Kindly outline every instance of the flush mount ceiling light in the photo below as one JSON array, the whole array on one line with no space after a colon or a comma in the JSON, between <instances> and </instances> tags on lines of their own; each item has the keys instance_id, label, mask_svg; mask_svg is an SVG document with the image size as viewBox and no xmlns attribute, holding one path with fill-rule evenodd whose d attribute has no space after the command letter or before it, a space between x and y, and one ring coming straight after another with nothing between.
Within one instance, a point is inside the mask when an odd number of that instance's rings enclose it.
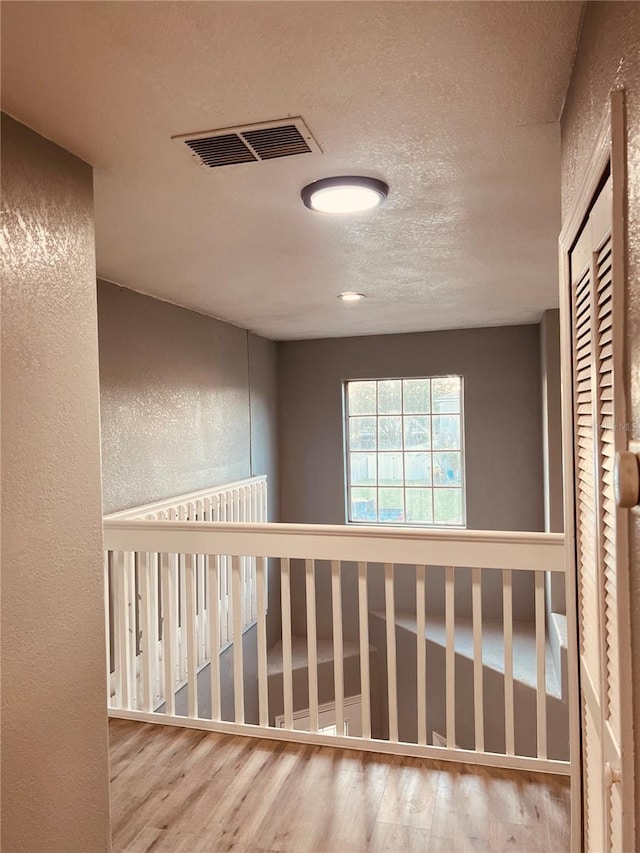
<instances>
[{"instance_id":1,"label":"flush mount ceiling light","mask_svg":"<svg viewBox=\"0 0 640 853\"><path fill-rule=\"evenodd\" d=\"M373 209L378 206L386 199L389 189L388 185L382 181L373 178L357 176L340 176L319 180L304 187L301 194L305 206L314 211L325 213L344 214L361 212Z\"/></svg>"},{"instance_id":2,"label":"flush mount ceiling light","mask_svg":"<svg viewBox=\"0 0 640 853\"><path fill-rule=\"evenodd\" d=\"M364 294L357 292L343 292L338 295L338 299L345 302L355 302L363 300L365 298Z\"/></svg>"}]
</instances>

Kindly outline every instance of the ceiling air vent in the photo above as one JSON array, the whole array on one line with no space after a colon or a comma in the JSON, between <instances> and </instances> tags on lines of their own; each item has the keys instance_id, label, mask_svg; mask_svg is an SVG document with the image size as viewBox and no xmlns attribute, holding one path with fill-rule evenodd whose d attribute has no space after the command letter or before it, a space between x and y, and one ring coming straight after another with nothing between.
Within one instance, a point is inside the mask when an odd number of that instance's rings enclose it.
<instances>
[{"instance_id":1,"label":"ceiling air vent","mask_svg":"<svg viewBox=\"0 0 640 853\"><path fill-rule=\"evenodd\" d=\"M185 144L189 147L195 156L201 160L204 165L211 167L254 161L258 159L236 134L224 134L224 135L185 140Z\"/></svg>"},{"instance_id":2,"label":"ceiling air vent","mask_svg":"<svg viewBox=\"0 0 640 853\"><path fill-rule=\"evenodd\" d=\"M321 153L321 149L302 119L297 117L270 122L183 135L172 137L176 141L186 146L189 154L201 164L210 168L293 156L301 154Z\"/></svg>"}]
</instances>

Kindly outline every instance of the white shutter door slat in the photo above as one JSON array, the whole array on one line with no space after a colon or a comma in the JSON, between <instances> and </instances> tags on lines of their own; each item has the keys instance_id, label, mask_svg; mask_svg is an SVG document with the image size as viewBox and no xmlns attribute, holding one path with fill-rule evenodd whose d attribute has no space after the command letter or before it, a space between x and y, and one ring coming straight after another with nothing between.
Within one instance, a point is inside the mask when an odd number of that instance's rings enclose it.
<instances>
[{"instance_id":1,"label":"white shutter door slat","mask_svg":"<svg viewBox=\"0 0 640 853\"><path fill-rule=\"evenodd\" d=\"M614 367L615 357L613 282L613 244L611 234L611 182L610 178L594 204L571 254L572 283L573 361L575 444L576 526L578 606L580 628L579 645L584 688L582 697L585 828L585 850L598 852L620 850L623 838L622 799L618 785L605 782L606 761L620 770L620 758L614 746L620 742L621 700L619 662L617 565L619 558L619 540L613 482L613 465L616 446L615 424L620 418L616 406Z\"/></svg>"}]
</instances>

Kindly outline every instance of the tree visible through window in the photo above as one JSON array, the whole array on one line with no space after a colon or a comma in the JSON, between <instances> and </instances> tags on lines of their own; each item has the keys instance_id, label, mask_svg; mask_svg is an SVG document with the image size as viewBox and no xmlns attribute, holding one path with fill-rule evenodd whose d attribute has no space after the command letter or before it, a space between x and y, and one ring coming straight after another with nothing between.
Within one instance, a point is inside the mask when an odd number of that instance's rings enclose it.
<instances>
[{"instance_id":1,"label":"tree visible through window","mask_svg":"<svg viewBox=\"0 0 640 853\"><path fill-rule=\"evenodd\" d=\"M345 383L345 411L348 520L352 522L428 525L435 526L463 526L465 522L462 381L458 375L444 377L349 381Z\"/></svg>"}]
</instances>

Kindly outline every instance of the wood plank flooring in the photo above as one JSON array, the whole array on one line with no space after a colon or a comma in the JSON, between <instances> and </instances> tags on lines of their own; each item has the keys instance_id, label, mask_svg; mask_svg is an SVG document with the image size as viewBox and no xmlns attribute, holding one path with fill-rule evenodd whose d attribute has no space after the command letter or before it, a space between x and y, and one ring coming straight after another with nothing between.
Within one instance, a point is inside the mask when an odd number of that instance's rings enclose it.
<instances>
[{"instance_id":1,"label":"wood plank flooring","mask_svg":"<svg viewBox=\"0 0 640 853\"><path fill-rule=\"evenodd\" d=\"M461 851L498 851L560 853L569 849L569 781L540 774L498 770L271 741L220 735L193 730L116 720L110 720L112 828L113 850L131 853L224 853L231 850L241 853L349 853L359 851L398 853L457 853Z\"/></svg>"}]
</instances>

